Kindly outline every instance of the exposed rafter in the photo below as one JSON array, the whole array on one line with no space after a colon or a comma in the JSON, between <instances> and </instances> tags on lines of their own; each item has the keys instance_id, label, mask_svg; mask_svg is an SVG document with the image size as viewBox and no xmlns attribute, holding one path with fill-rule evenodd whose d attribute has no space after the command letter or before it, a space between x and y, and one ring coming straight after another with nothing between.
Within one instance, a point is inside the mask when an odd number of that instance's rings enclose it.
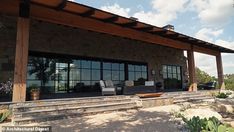
<instances>
[{"instance_id":1,"label":"exposed rafter","mask_svg":"<svg viewBox=\"0 0 234 132\"><path fill-rule=\"evenodd\" d=\"M152 26L147 26L149 27L146 27L134 28L141 31L150 31L154 29L154 27Z\"/></svg>"},{"instance_id":2,"label":"exposed rafter","mask_svg":"<svg viewBox=\"0 0 234 132\"><path fill-rule=\"evenodd\" d=\"M118 21L118 16L113 16L108 18L102 19L102 21L107 22L113 22Z\"/></svg>"},{"instance_id":3,"label":"exposed rafter","mask_svg":"<svg viewBox=\"0 0 234 132\"><path fill-rule=\"evenodd\" d=\"M131 21L133 22L124 23L119 25L126 27L132 27L136 26L138 22L136 21Z\"/></svg>"},{"instance_id":4,"label":"exposed rafter","mask_svg":"<svg viewBox=\"0 0 234 132\"><path fill-rule=\"evenodd\" d=\"M81 16L86 17L93 15L95 12L95 10L93 9L91 9L85 12L80 14Z\"/></svg>"},{"instance_id":5,"label":"exposed rafter","mask_svg":"<svg viewBox=\"0 0 234 132\"><path fill-rule=\"evenodd\" d=\"M61 10L65 8L67 4L67 0L62 0L61 3L60 2L56 8L56 10Z\"/></svg>"},{"instance_id":6,"label":"exposed rafter","mask_svg":"<svg viewBox=\"0 0 234 132\"><path fill-rule=\"evenodd\" d=\"M158 29L160 30L156 30L150 31L151 33L159 35L165 34L169 31L164 29Z\"/></svg>"}]
</instances>

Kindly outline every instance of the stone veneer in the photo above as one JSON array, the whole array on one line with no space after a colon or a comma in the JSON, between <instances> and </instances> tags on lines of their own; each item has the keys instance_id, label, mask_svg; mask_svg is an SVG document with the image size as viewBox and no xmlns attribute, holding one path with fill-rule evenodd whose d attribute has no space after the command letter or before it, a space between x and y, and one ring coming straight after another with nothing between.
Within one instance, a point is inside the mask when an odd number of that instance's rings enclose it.
<instances>
[{"instance_id":1,"label":"stone veneer","mask_svg":"<svg viewBox=\"0 0 234 132\"><path fill-rule=\"evenodd\" d=\"M152 68L156 71L156 80L162 81L162 75L160 75L160 70L162 70L162 64L177 65L182 66L183 79L187 79L187 77L183 75L187 68L186 65L186 58L184 57L183 50L176 49L162 46L129 39L95 32L53 24L34 20L31 20L30 33L30 39L29 50L32 51L72 55L102 58L111 59L131 61L142 62L148 63L148 74L149 80L153 80L151 73ZM16 19L11 17L0 16L0 22L1 26L0 39L0 81L3 81L9 78L13 78L14 56L15 51L16 35ZM102 28L108 28L107 26Z\"/></svg>"}]
</instances>

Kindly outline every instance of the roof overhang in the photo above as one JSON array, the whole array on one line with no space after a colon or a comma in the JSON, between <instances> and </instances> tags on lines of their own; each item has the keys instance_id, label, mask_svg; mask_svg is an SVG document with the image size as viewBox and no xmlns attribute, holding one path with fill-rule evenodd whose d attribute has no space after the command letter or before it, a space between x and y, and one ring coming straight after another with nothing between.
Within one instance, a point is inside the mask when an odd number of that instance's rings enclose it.
<instances>
[{"instance_id":1,"label":"roof overhang","mask_svg":"<svg viewBox=\"0 0 234 132\"><path fill-rule=\"evenodd\" d=\"M211 55L217 55L221 53L234 53L234 50L230 49L207 42L173 31L167 30L131 19L120 16L84 5L72 2L65 0L31 0L30 5L30 18L31 18L48 22L70 26L93 31L122 37L132 39L165 46L185 50L190 50ZM0 5L0 13L9 15L18 16L19 14L19 6L20 0L1 0Z\"/></svg>"}]
</instances>

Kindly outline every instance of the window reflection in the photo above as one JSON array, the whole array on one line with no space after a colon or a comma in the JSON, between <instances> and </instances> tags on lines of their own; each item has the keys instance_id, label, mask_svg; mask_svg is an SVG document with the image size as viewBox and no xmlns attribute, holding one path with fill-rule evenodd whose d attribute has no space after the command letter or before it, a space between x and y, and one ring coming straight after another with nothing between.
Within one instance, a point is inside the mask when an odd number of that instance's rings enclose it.
<instances>
[{"instance_id":1,"label":"window reflection","mask_svg":"<svg viewBox=\"0 0 234 132\"><path fill-rule=\"evenodd\" d=\"M126 64L122 62L118 62L98 61L94 60L76 59L64 59L52 58L54 59L42 57L30 56L29 58L27 78L27 86L29 87L35 84L41 88L43 93L58 93L62 92L63 93L76 91L74 92L81 92L96 91L100 90L99 86L99 82L101 79L106 80L112 80L114 84L118 84L125 80L125 76L128 75L128 80L137 80L141 78L147 79L147 65L142 65ZM124 67L127 66L127 69ZM128 72L128 74L125 73Z\"/></svg>"},{"instance_id":2,"label":"window reflection","mask_svg":"<svg viewBox=\"0 0 234 132\"><path fill-rule=\"evenodd\" d=\"M163 66L163 74L164 82L164 86L166 89L181 88L182 86L181 68L180 66L164 65Z\"/></svg>"},{"instance_id":3,"label":"window reflection","mask_svg":"<svg viewBox=\"0 0 234 132\"><path fill-rule=\"evenodd\" d=\"M136 81L140 79L144 79L147 80L147 67L144 65L135 65L129 64L128 67L128 78L129 80L133 80Z\"/></svg>"}]
</instances>

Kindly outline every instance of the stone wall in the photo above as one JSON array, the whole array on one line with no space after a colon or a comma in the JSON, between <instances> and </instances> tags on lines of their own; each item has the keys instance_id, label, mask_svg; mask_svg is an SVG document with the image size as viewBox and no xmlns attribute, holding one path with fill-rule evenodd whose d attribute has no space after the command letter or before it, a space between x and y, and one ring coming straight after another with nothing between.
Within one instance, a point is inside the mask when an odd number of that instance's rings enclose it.
<instances>
[{"instance_id":1,"label":"stone wall","mask_svg":"<svg viewBox=\"0 0 234 132\"><path fill-rule=\"evenodd\" d=\"M3 82L8 80L9 79L13 79L14 63L15 46L16 40L16 19L11 17L7 17L2 15L0 15L0 82Z\"/></svg>"},{"instance_id":2,"label":"stone wall","mask_svg":"<svg viewBox=\"0 0 234 132\"><path fill-rule=\"evenodd\" d=\"M100 33L74 28L33 20L31 20L30 33L30 39L29 50L33 51L63 54L92 57L111 59L131 61L142 62L148 63L149 74L149 80L153 80L151 73L152 68L156 71L156 80L162 81L162 75L159 74L159 71L162 70L162 64L178 65L183 67L183 74L186 69L186 59L183 54L182 50L175 49L157 45L153 44L146 43L139 41L113 36ZM7 30L0 33L0 52L0 56L1 60L0 61L1 67L0 74L7 72L10 76L12 74L14 58L14 52L16 33L16 22L14 18L10 18L1 16L0 22L5 23ZM4 69L4 65L8 64L11 66L8 70ZM2 80L8 78L7 76L0 79Z\"/></svg>"},{"instance_id":3,"label":"stone wall","mask_svg":"<svg viewBox=\"0 0 234 132\"><path fill-rule=\"evenodd\" d=\"M90 31L72 28L59 25L51 24L44 22L32 21L30 33L30 50L34 51L54 53L63 54L75 55L80 56L94 57L110 59L124 60L140 62L144 62L148 63L149 74L149 80L154 80L150 72L153 68L156 72L156 80L162 80L162 76L158 73L162 69L162 64L178 65L183 67L183 71L187 70L186 69L186 59L183 54L182 50L175 49L157 45L153 44L146 43L139 41L103 34Z\"/></svg>"}]
</instances>

